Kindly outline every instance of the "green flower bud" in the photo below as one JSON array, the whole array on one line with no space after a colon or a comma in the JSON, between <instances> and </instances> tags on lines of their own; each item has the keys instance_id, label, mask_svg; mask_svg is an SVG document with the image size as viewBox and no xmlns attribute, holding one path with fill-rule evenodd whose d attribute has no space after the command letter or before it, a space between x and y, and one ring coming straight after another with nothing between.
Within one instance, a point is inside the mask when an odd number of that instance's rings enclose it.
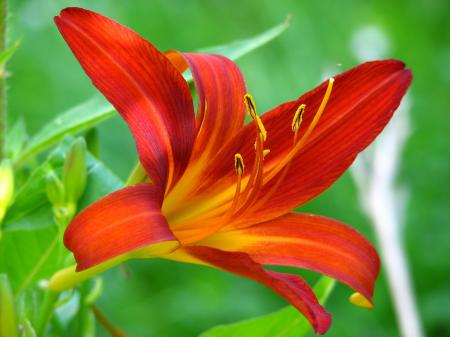
<instances>
[{"instance_id":1,"label":"green flower bud","mask_svg":"<svg viewBox=\"0 0 450 337\"><path fill-rule=\"evenodd\" d=\"M73 202L69 202L63 205L58 205L53 207L53 212L55 220L55 222L59 225L61 229L64 229L74 216L76 212L76 206Z\"/></svg>"},{"instance_id":2,"label":"green flower bud","mask_svg":"<svg viewBox=\"0 0 450 337\"><path fill-rule=\"evenodd\" d=\"M16 337L18 335L17 326L16 316L14 304L14 299L10 284L6 274L0 274L0 336Z\"/></svg>"},{"instance_id":3,"label":"green flower bud","mask_svg":"<svg viewBox=\"0 0 450 337\"><path fill-rule=\"evenodd\" d=\"M13 197L14 191L14 178L12 165L9 160L3 160L0 164L0 224L3 219L7 209L11 202Z\"/></svg>"},{"instance_id":4,"label":"green flower bud","mask_svg":"<svg viewBox=\"0 0 450 337\"><path fill-rule=\"evenodd\" d=\"M68 151L66 159L65 158L63 177L63 183L65 188L67 200L69 202L76 203L82 195L85 189L87 177L86 160L86 144L83 138L79 138L73 142Z\"/></svg>"},{"instance_id":5,"label":"green flower bud","mask_svg":"<svg viewBox=\"0 0 450 337\"><path fill-rule=\"evenodd\" d=\"M47 175L46 180L46 189L48 198L52 205L58 206L63 205L64 205L65 201L65 190L64 186L62 182L54 172L55 171L52 171Z\"/></svg>"}]
</instances>

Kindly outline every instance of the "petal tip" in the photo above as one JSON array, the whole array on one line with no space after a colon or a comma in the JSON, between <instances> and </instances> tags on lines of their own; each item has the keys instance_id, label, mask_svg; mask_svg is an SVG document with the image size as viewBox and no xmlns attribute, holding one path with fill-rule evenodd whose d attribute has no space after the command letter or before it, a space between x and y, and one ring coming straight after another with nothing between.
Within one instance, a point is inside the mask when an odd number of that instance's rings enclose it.
<instances>
[{"instance_id":1,"label":"petal tip","mask_svg":"<svg viewBox=\"0 0 450 337\"><path fill-rule=\"evenodd\" d=\"M356 292L349 297L349 301L354 305L359 307L371 310L374 308L372 301L360 293Z\"/></svg>"}]
</instances>

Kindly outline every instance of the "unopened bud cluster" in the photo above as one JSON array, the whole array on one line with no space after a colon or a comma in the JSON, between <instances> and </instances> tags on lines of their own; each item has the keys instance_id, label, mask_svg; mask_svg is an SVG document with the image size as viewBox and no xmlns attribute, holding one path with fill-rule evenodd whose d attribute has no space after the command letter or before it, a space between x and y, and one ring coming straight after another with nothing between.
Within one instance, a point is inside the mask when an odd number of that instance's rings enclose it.
<instances>
[{"instance_id":1,"label":"unopened bud cluster","mask_svg":"<svg viewBox=\"0 0 450 337\"><path fill-rule=\"evenodd\" d=\"M86 160L86 144L82 137L73 142L68 151L64 163L63 173L60 179L55 172L51 171L47 176L47 195L49 200L53 206L53 213L57 224L62 227L66 226L76 213L77 203L85 190L87 177Z\"/></svg>"}]
</instances>

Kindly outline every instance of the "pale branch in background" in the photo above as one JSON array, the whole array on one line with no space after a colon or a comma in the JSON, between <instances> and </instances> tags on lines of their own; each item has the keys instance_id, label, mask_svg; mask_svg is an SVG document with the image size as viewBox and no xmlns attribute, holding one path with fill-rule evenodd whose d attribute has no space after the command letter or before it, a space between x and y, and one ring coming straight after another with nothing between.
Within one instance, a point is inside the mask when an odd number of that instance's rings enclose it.
<instances>
[{"instance_id":1,"label":"pale branch in background","mask_svg":"<svg viewBox=\"0 0 450 337\"><path fill-rule=\"evenodd\" d=\"M358 188L359 196L363 209L371 221L376 233L383 266L386 271L386 274L402 337L423 337L421 324L416 305L415 297L402 240L402 229L405 220L407 189L396 184L402 151L410 132L409 109L408 97L407 96L389 125L371 147L359 156L351 168L351 172Z\"/></svg>"}]
</instances>

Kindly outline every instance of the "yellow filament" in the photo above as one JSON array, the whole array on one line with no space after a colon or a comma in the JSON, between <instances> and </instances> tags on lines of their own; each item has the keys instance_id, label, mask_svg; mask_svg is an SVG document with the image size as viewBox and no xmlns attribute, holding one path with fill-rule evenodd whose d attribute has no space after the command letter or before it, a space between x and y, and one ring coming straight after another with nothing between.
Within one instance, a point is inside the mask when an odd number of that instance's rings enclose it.
<instances>
[{"instance_id":1,"label":"yellow filament","mask_svg":"<svg viewBox=\"0 0 450 337\"><path fill-rule=\"evenodd\" d=\"M227 213L226 215L230 215L231 216L234 212L237 206L239 199L241 187L242 176L244 172L244 163L242 155L240 153L236 153L235 156L235 166L237 177L236 189L235 192L231 207Z\"/></svg>"},{"instance_id":2,"label":"yellow filament","mask_svg":"<svg viewBox=\"0 0 450 337\"><path fill-rule=\"evenodd\" d=\"M257 144L257 148L255 156L256 156L256 161L254 171L255 172L254 179L252 179L250 185L250 180L246 187L244 200L245 200L244 204L240 207L236 215L240 214L253 204L262 186L263 180L263 163L264 155L263 148L262 135L260 140Z\"/></svg>"},{"instance_id":3,"label":"yellow filament","mask_svg":"<svg viewBox=\"0 0 450 337\"><path fill-rule=\"evenodd\" d=\"M284 168L281 174L277 177L276 181L270 189L270 190L266 192L262 198L258 200L259 205L264 205L272 196L278 189L284 180L290 168L292 161L290 161ZM297 110L294 117L293 121L292 128L294 132L293 141L293 146L294 148L297 141L299 127L301 123L302 116L305 106L303 103ZM294 122L299 120L298 125L299 126L294 128Z\"/></svg>"},{"instance_id":4,"label":"yellow filament","mask_svg":"<svg viewBox=\"0 0 450 337\"><path fill-rule=\"evenodd\" d=\"M262 152L263 145L262 141L263 137L259 134L256 141L255 157L253 166L252 171L248 180L247 184L243 193L243 197L245 201L254 183L257 176L260 165L261 166L259 153Z\"/></svg>"},{"instance_id":5,"label":"yellow filament","mask_svg":"<svg viewBox=\"0 0 450 337\"><path fill-rule=\"evenodd\" d=\"M328 85L324 96L318 110L315 115L311 123L305 133L299 141L295 145L289 153L269 172L265 178L265 183L270 180L282 170L293 158L297 153L304 145L312 132L317 125L329 100L333 86L334 78L329 78Z\"/></svg>"}]
</instances>

